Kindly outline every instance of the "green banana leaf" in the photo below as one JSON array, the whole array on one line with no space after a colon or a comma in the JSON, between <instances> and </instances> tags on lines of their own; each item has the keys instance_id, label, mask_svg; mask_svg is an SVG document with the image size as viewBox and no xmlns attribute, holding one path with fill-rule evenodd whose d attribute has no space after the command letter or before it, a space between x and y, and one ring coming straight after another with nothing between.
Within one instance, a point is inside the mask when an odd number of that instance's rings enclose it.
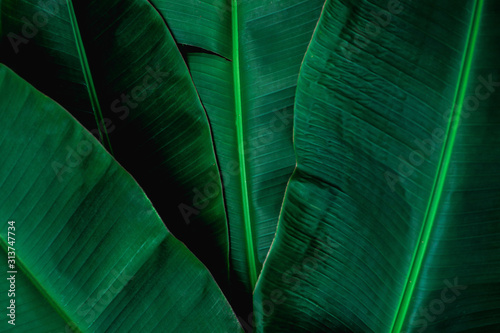
<instances>
[{"instance_id":1,"label":"green banana leaf","mask_svg":"<svg viewBox=\"0 0 500 333\"><path fill-rule=\"evenodd\" d=\"M254 303L258 332L496 332L500 330L500 156L500 61L500 27L498 23L500 4L492 0L460 1L437 0L403 1L344 1L328 0L302 65L296 94L294 140L297 157L297 166L288 186L276 236L256 287Z\"/></svg>"},{"instance_id":2,"label":"green banana leaf","mask_svg":"<svg viewBox=\"0 0 500 333\"><path fill-rule=\"evenodd\" d=\"M98 119L109 119L108 135L114 155L139 182L173 233L186 243L209 267L220 284L224 285L228 241L224 239L226 223L216 163L213 159L208 136L199 133L209 133L209 126L197 118L200 124L188 125L192 118L176 121L184 109L193 107L192 113L198 117L201 105L194 96L195 87L185 79L187 71L177 60L179 56L165 27L160 30L160 19L146 1L129 1L114 7L115 2L106 1L104 5L75 3L72 12L77 20L73 25L66 5L57 7L61 10L51 15L48 23L26 44L8 35L7 31L23 31L23 15L30 17L39 9L35 1L20 6L18 1L6 1L2 7L4 42L3 60L29 81L67 108L90 130L96 128L90 95L97 95L94 107L99 106ZM273 239L286 184L295 164L292 142L292 120L295 89L300 64L323 4L323 0L303 1L291 0L274 3L259 1L239 4L217 1L152 1L163 17L186 57L197 90L210 119L220 169L222 174L231 241L230 272L234 299L246 306L245 313L251 312L251 292ZM160 69L182 76L161 84L145 101L124 111L129 101L117 105L112 104L126 92L133 96L134 88L153 65L139 65L164 60L170 62ZM81 70L82 57L75 46L79 41L74 35L75 25L81 37L80 48L84 48L88 66ZM166 202L164 192L181 192L179 199ZM95 94L89 90L85 72L91 73ZM204 153L197 162L190 157L199 155L199 149ZM220 250L218 255L210 248L215 243ZM181 174L176 170L193 170L188 175ZM168 118L163 110L170 113L173 108L174 116ZM148 7L139 12L131 6ZM172 210L177 210L177 219L172 218ZM164 158L179 153L180 158ZM61 46L60 36L64 36L65 43ZM149 126L154 121L163 125Z\"/></svg>"},{"instance_id":3,"label":"green banana leaf","mask_svg":"<svg viewBox=\"0 0 500 333\"><path fill-rule=\"evenodd\" d=\"M265 260L274 236L286 185L295 165L292 139L293 121L293 107L297 78L301 62L325 0L245 1L205 0L172 1L164 0L151 0L153 4L163 16L177 42L187 55L186 59L199 94L210 120L225 192L231 240L231 254L232 272L237 286L251 292Z\"/></svg>"},{"instance_id":4,"label":"green banana leaf","mask_svg":"<svg viewBox=\"0 0 500 333\"><path fill-rule=\"evenodd\" d=\"M234 332L242 329L207 269L163 227L146 194L168 226L210 269L247 331L268 332L492 332L500 330L500 115L497 110L500 83L498 5L494 0L371 0L327 0L314 35L309 41L323 4L320 0L244 1L175 1L117 0L88 2L0 0L0 59L35 87L69 110L144 188L144 194L128 173L65 111L2 65L0 75L3 150L6 162L0 166L1 219L17 221L18 323L23 332L117 331ZM0 233L0 243L9 256L8 224ZM282 208L283 192L296 159ZM298 83L297 73L308 44ZM256 279L252 314L249 308ZM12 329L2 322L0 332ZM273 239L279 213L278 231Z\"/></svg>"},{"instance_id":5,"label":"green banana leaf","mask_svg":"<svg viewBox=\"0 0 500 333\"><path fill-rule=\"evenodd\" d=\"M171 231L191 249L208 267L222 286L227 285L229 260L229 237L219 173L207 118L180 52L161 17L146 0L82 2L62 1L2 1L1 7L3 42L0 53L4 63L25 79L71 112L86 128L94 133L120 163L136 178Z\"/></svg>"},{"instance_id":6,"label":"green banana leaf","mask_svg":"<svg viewBox=\"0 0 500 333\"><path fill-rule=\"evenodd\" d=\"M0 328L1 332L187 332L232 332L241 331L235 315L208 271L185 246L168 232L150 202L134 180L104 149L93 136L59 105L35 89L3 65L0 65L0 109L2 116L0 127L0 153L5 157L0 165L0 218L2 226L0 233L0 244L6 255L15 252L14 262L1 261L3 289L0 302L5 306L15 300L15 313L8 309L15 326L8 323L4 314ZM75 165L72 170L62 174L56 172L58 161L66 159ZM6 292L11 287L12 296Z\"/></svg>"}]
</instances>

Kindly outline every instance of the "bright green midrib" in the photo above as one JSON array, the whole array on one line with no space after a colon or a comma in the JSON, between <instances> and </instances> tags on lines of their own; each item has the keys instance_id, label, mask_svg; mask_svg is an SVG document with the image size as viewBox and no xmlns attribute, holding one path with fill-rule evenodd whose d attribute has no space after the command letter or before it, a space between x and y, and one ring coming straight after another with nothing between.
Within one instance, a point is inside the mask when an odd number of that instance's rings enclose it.
<instances>
[{"instance_id":1,"label":"bright green midrib","mask_svg":"<svg viewBox=\"0 0 500 333\"><path fill-rule=\"evenodd\" d=\"M16 269L13 271L17 271L16 275L21 271L26 275L35 288L42 296L61 317L66 323L69 328L74 332L78 333L83 332L76 327L71 319L69 315L65 312L63 307L58 304L38 281L27 267L23 262L18 256L16 251L15 261L16 259ZM8 244L0 234L0 245L7 255L8 253Z\"/></svg>"},{"instance_id":2,"label":"bright green midrib","mask_svg":"<svg viewBox=\"0 0 500 333\"><path fill-rule=\"evenodd\" d=\"M85 81L87 86L91 104L94 114L98 131L100 136L100 141L106 145L110 153L113 155L113 153L109 138L103 121L103 117L91 73L81 35L72 3L72 0L67 0L69 15L72 28L77 46L77 50L82 68ZM104 126L104 129L100 128ZM99 125L103 124L103 126Z\"/></svg>"},{"instance_id":3,"label":"bright green midrib","mask_svg":"<svg viewBox=\"0 0 500 333\"><path fill-rule=\"evenodd\" d=\"M476 0L468 33L465 50L459 75L459 78L454 97L454 103L449 122L442 151L429 202L425 214L424 221L413 257L406 283L405 289L400 301L398 311L393 321L391 331L395 333L399 333L402 329L416 283L422 264L440 201L456 137L458 126L467 88L477 36L479 28L479 23L484 0Z\"/></svg>"},{"instance_id":4,"label":"bright green midrib","mask_svg":"<svg viewBox=\"0 0 500 333\"><path fill-rule=\"evenodd\" d=\"M246 247L249 270L251 287L254 288L257 278L257 272L251 221L249 207L249 202L247 180L244 145L243 122L241 95L240 75L239 54L239 37L237 0L232 0L232 44L233 66L234 87L235 97L236 126L237 136L241 187L243 211L244 226L246 241Z\"/></svg>"}]
</instances>

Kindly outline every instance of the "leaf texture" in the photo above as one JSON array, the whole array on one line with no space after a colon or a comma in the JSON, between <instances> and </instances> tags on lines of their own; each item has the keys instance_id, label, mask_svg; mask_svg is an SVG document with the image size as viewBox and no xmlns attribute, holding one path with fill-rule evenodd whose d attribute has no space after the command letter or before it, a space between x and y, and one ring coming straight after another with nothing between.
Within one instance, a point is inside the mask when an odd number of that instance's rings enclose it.
<instances>
[{"instance_id":1,"label":"leaf texture","mask_svg":"<svg viewBox=\"0 0 500 333\"><path fill-rule=\"evenodd\" d=\"M232 5L231 0L188 0L184 1L166 0L151 0L151 2L162 15L165 19L176 41L181 47L186 46L192 46L228 59L232 59L233 55L232 44Z\"/></svg>"},{"instance_id":2,"label":"leaf texture","mask_svg":"<svg viewBox=\"0 0 500 333\"><path fill-rule=\"evenodd\" d=\"M185 63L171 35L157 11L145 0L69 2L52 2L52 6L29 0L25 1L2 1L2 19L3 43L0 56L6 64L36 87L66 108L89 130L98 137L108 136L114 157L134 176L150 198L170 230L185 243L210 269L222 285L227 284L229 243L226 217L219 174L208 121ZM35 25L43 17L47 18L45 24ZM27 42L20 42L14 35L24 38ZM36 29L30 34L29 24ZM211 184L207 190L204 184Z\"/></svg>"},{"instance_id":3,"label":"leaf texture","mask_svg":"<svg viewBox=\"0 0 500 333\"><path fill-rule=\"evenodd\" d=\"M5 158L0 167L0 217L3 227L0 231L0 245L6 254L8 249L7 221L15 221L16 299L16 330L24 332L115 332L132 331L155 332L204 331L236 332L241 330L229 305L208 271L185 246L169 233L144 193L133 179L78 122L56 103L29 85L5 66L0 65L0 87L2 94L0 109L3 119L1 126L0 150ZM64 173L56 172L58 162L66 159L69 154L75 163L71 170ZM11 331L12 326L2 319L0 331ZM2 260L2 281L8 277L6 261ZM2 304L8 304L10 299L6 293L2 293Z\"/></svg>"},{"instance_id":4,"label":"leaf texture","mask_svg":"<svg viewBox=\"0 0 500 333\"><path fill-rule=\"evenodd\" d=\"M223 180L230 228L233 283L240 283L247 292L251 292L273 239L286 185L295 164L294 154L292 145L293 107L297 78L300 65L324 1L320 0L309 1L291 0L275 2L263 1L188 1L182 4L177 1L151 0L162 15L177 41L195 48L188 51L187 61L200 97L209 116Z\"/></svg>"},{"instance_id":5,"label":"leaf texture","mask_svg":"<svg viewBox=\"0 0 500 333\"><path fill-rule=\"evenodd\" d=\"M495 18L500 8L495 1L344 1L328 0L308 50L300 73L295 106L295 145L297 165L288 187L276 237L255 291L255 309L258 331L417 332L497 331L500 326L500 295L499 291L500 261L500 173L500 114L497 109L500 98L500 68L496 59L499 53L500 30Z\"/></svg>"}]
</instances>

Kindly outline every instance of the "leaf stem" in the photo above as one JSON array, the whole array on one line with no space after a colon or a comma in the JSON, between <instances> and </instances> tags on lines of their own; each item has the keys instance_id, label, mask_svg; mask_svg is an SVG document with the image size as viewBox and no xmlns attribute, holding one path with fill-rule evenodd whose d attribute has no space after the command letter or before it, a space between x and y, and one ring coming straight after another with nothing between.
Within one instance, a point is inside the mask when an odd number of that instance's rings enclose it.
<instances>
[{"instance_id":1,"label":"leaf stem","mask_svg":"<svg viewBox=\"0 0 500 333\"><path fill-rule=\"evenodd\" d=\"M104 125L103 117L91 73L85 50L81 36L75 12L72 4L72 0L67 0L69 15L72 28L76 43L78 53L89 95L97 126L99 132L100 140L107 148L113 156L113 152L107 132ZM100 128L104 126L104 129Z\"/></svg>"},{"instance_id":2,"label":"leaf stem","mask_svg":"<svg viewBox=\"0 0 500 333\"><path fill-rule=\"evenodd\" d=\"M246 247L249 270L251 287L254 288L257 278L256 260L254 250L254 244L250 214L246 169L243 127L243 117L241 97L240 71L239 56L239 33L237 0L232 0L232 41L233 69L235 100L236 124L238 147L240 174L242 196L244 227L246 239Z\"/></svg>"},{"instance_id":3,"label":"leaf stem","mask_svg":"<svg viewBox=\"0 0 500 333\"><path fill-rule=\"evenodd\" d=\"M401 299L397 314L392 325L391 332L397 333L402 329L419 273L423 262L426 249L428 245L432 229L436 216L443 190L448 169L450 162L458 127L467 89L477 37L484 0L475 0L474 9L471 20L461 67L455 92L452 112L451 112L444 143L434 182L419 238L413 257L406 283L405 289Z\"/></svg>"}]
</instances>

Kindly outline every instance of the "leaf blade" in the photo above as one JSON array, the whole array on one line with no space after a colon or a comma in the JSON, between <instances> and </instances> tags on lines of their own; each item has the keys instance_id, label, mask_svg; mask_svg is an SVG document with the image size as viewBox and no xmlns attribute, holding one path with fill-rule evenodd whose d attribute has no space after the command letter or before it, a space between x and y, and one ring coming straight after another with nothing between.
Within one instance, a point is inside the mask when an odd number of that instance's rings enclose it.
<instances>
[{"instance_id":1,"label":"leaf blade","mask_svg":"<svg viewBox=\"0 0 500 333\"><path fill-rule=\"evenodd\" d=\"M3 65L0 65L0 86L4 96L0 102L1 113L8 121L2 123L0 151L10 153L10 158L0 166L0 186L3 193L11 193L2 202L0 213L2 220L16 220L16 258L23 263L19 267L20 281L25 284L27 277L32 280L40 293L18 289L19 302L27 295L36 299L47 298L72 328L82 331L118 331L138 326L151 331L173 331L192 328L194 324L208 329L214 325L223 331L241 330L233 313L208 271L186 248L167 231L148 199L135 182L80 124L58 105L29 85ZM53 168L53 163L67 156L67 146L80 147L87 142L92 148L82 164L78 165L66 181L61 181ZM18 327L28 331L39 325L37 312L18 316ZM159 316L145 322L141 319L150 313L148 306L163 312L168 320L161 321ZM2 228L0 235L2 246L6 244L7 228ZM190 311L195 311L200 321L193 322ZM8 296L5 292L1 298L8 304ZM58 315L47 313L56 322ZM164 293L158 296L157 285ZM17 186L20 179L25 186ZM142 309L132 304L142 304Z\"/></svg>"},{"instance_id":2,"label":"leaf blade","mask_svg":"<svg viewBox=\"0 0 500 333\"><path fill-rule=\"evenodd\" d=\"M456 124L454 105L457 100L456 88L466 89L465 102L471 102L478 81L461 84L463 61L475 3L470 1L451 8L446 1L402 3L403 10L389 14L386 1L345 3L328 0L301 70L296 101L295 142L298 164L287 191L276 238L255 292L259 330L285 331L296 327L311 331L391 331L405 289L415 250L423 239L421 233L429 203L436 202L432 195L441 163L439 154L450 119ZM474 119L470 112L462 112L457 134L445 180L434 225L427 230L429 242L418 279L407 282L417 284L404 323L404 329L410 332L424 329L453 332L464 328L497 327L498 293L485 293L494 289L494 279L500 272L487 267L495 266L500 257L499 248L492 245L498 237L498 210L490 200L480 205L487 195L496 198L500 184L498 174L490 171L498 162L497 139L488 134L498 128L498 115L493 112L499 96L493 95L481 107L485 114ZM481 24L470 79L482 72L498 74L498 65L490 59L499 52L494 42L500 35L497 27L490 18L488 24ZM453 281L473 288L475 292L441 308L433 308ZM491 188L472 183L482 164L490 178ZM490 255L475 263L476 272L467 267L487 250ZM280 292L286 303L272 301L273 292ZM290 312L298 319L294 326L284 320ZM467 162L463 156L474 156L485 164ZM497 4L484 2L492 13L498 12ZM272 311L262 305L270 300L275 304ZM480 218L464 222L474 211ZM378 33L372 33L376 22L379 27ZM470 240L463 237L468 233L475 235ZM462 196L466 197L475 205L468 205Z\"/></svg>"},{"instance_id":3,"label":"leaf blade","mask_svg":"<svg viewBox=\"0 0 500 333\"><path fill-rule=\"evenodd\" d=\"M249 293L252 289L256 278L260 271L273 238L286 184L295 164L292 142L292 110L298 71L306 48L324 2L295 0L272 3L261 1L244 2L224 1L189 1L187 6L179 5L176 1L155 0L151 1L161 13L181 48L185 44L203 49L214 54L188 51L187 62L212 125L214 139L225 189L227 206L229 218L233 272L236 278ZM224 89L207 89L209 85L220 84L222 78L236 82L231 88L224 84ZM230 95L236 96L223 106L212 100ZM220 52L221 45L232 47L232 52ZM204 62L213 64L214 70L203 68ZM199 34L200 27L209 32L204 37ZM218 63L232 62L232 69ZM228 147L227 140L232 142L233 148ZM220 61L213 59L217 55L221 55ZM195 28L190 27L193 22L199 25ZM236 163L240 166L238 171L234 171ZM230 129L229 120L235 122ZM194 19L193 13L200 13ZM214 44L208 47L208 41ZM233 139L227 134L232 133Z\"/></svg>"},{"instance_id":4,"label":"leaf blade","mask_svg":"<svg viewBox=\"0 0 500 333\"><path fill-rule=\"evenodd\" d=\"M185 63L161 17L149 3L145 0L74 4L74 11L87 60L101 107L103 121L96 127L84 72L82 68L67 3L58 3L51 13L47 8L40 10L36 1L23 1L20 5L13 1L2 1L3 31L23 32L23 17L33 18L35 13L41 12L49 17L48 23L29 39L28 43L20 45L17 54L9 43L8 36L3 35L1 54L6 63L18 73L70 111L89 130L97 134L103 130L109 133L115 156L144 188L160 213L171 231L182 240L209 266L221 285L227 284L229 242L221 184L208 122ZM165 199L165 189L179 195Z\"/></svg>"}]
</instances>

